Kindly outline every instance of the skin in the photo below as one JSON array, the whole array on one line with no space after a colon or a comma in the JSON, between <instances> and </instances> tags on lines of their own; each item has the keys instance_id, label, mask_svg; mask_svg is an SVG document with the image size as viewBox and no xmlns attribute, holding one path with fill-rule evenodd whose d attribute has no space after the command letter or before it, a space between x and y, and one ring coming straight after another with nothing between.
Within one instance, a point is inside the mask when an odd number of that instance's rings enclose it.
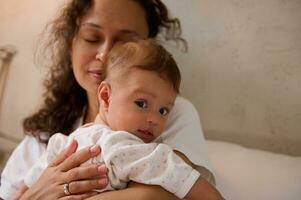
<instances>
[{"instance_id":1,"label":"skin","mask_svg":"<svg viewBox=\"0 0 301 200\"><path fill-rule=\"evenodd\" d=\"M73 66L74 75L80 86L86 90L88 98L87 110L84 119L84 123L88 123L93 122L98 112L97 93L98 86L103 79L102 73L104 69L108 53L117 42L132 41L141 38L147 38L148 34L148 26L145 18L140 16L145 16L144 10L137 4L132 1L124 0L99 0L94 2L93 5L81 19L79 23L80 28L73 38L70 53ZM66 199L62 193L62 188L66 178L71 181L69 189L72 193L79 194L67 198L74 199L83 199L95 194L89 193L92 189L105 187L108 181L105 170L96 170L102 165L94 166L90 166L84 169L77 166L96 155L89 153L88 149L75 153L77 146L71 144L65 151L60 154L57 162L46 169L34 186L29 189L23 185L17 195L17 200L21 195L21 199ZM64 165L70 165L71 173L64 173L65 168ZM101 176L97 181L83 181L96 176ZM45 185L49 186L45 192ZM57 177L57 179L49 178L50 177Z\"/></svg>"},{"instance_id":2,"label":"skin","mask_svg":"<svg viewBox=\"0 0 301 200\"><path fill-rule=\"evenodd\" d=\"M130 182L126 189L109 192L105 192L87 199L92 200L130 200L135 199L152 200L156 199L165 200L178 200L179 198L168 192L162 188L158 186L152 185L146 185ZM215 187L214 187L201 177L200 176L189 192L185 197L185 199L192 200L224 200L224 199ZM174 152L179 156L188 164L193 165L186 156L180 152L176 151Z\"/></svg>"},{"instance_id":3,"label":"skin","mask_svg":"<svg viewBox=\"0 0 301 200\"><path fill-rule=\"evenodd\" d=\"M100 103L100 111L98 117L96 117L96 123L104 124L109 126L114 130L123 130L132 133L147 143L160 136L164 129L169 110L171 110L177 94L173 89L170 83L158 76L159 75L155 72L148 71L135 68L125 71L126 74L116 74L113 79L108 78L108 82L104 81L99 85L98 96ZM189 200L205 199L216 200L223 199L219 192L204 179L200 177L195 183L185 198ZM152 185L150 190L147 185L132 183L128 190L125 193L126 199L137 199L137 193L130 193L131 190L135 191L137 187L145 191L161 190ZM175 151L188 165L194 166L180 151ZM121 190L113 194L118 198L123 195L124 191ZM165 194L167 199L174 198L173 195L167 192L161 192ZM157 199L162 199L162 196L158 196L154 198L153 194L149 194L148 198ZM151 137L142 132L138 130L147 130L151 133ZM161 112L162 108L166 108L166 112ZM111 192L107 198L112 199ZM145 199L144 194L142 194L143 199Z\"/></svg>"},{"instance_id":4,"label":"skin","mask_svg":"<svg viewBox=\"0 0 301 200\"><path fill-rule=\"evenodd\" d=\"M93 7L90 9L82 19L80 23L80 30L75 36L72 43L71 55L73 66L74 74L79 84L87 91L88 103L87 112L84 121L85 123L92 122L95 118L98 112L97 99L97 90L98 86L103 79L104 62L105 63L109 52L116 42L130 41L135 40L138 38L147 38L148 34L148 26L145 18L140 16L145 16L144 10L139 5L133 1L123 0L116 0L112 1L108 0L102 0L100 1L94 1Z\"/></svg>"},{"instance_id":5,"label":"skin","mask_svg":"<svg viewBox=\"0 0 301 200\"><path fill-rule=\"evenodd\" d=\"M73 38L70 53L73 65L74 74L79 84L86 90L88 98L87 110L84 119L84 123L93 122L98 112L97 97L97 88L103 78L102 74L106 61L108 53L112 48L116 42L136 40L138 38L147 38L149 32L144 11L138 4L133 1L127 0L97 0L82 18L79 22L80 28ZM43 173L34 186L30 188L21 188L21 193L25 192L20 199L27 199L34 200L41 199L46 200L59 199L63 200L72 199L85 199L94 195L93 199L108 199L112 200L117 199L178 199L160 187L130 183L128 188L123 190L103 193L96 195L90 191L95 188L103 188L107 185L106 169L99 165L84 167L78 166L82 163L100 153L100 147L88 147L75 153L77 146L75 140L65 151L60 154L56 160ZM70 197L63 194L63 185L66 181L70 182L69 189L72 194ZM95 176L100 177L94 181L88 180ZM204 181L207 186L210 187L209 183Z\"/></svg>"},{"instance_id":6,"label":"skin","mask_svg":"<svg viewBox=\"0 0 301 200\"><path fill-rule=\"evenodd\" d=\"M98 123L103 123L110 126L114 130L121 130L129 132L135 135L147 143L152 141L159 136L160 136L164 129L169 112L172 108L177 94L172 87L170 83L163 79L155 72L143 70L135 68L131 68L107 81L102 82L99 87L99 94L98 94L102 108L99 115L100 117Z\"/></svg>"},{"instance_id":7,"label":"skin","mask_svg":"<svg viewBox=\"0 0 301 200\"><path fill-rule=\"evenodd\" d=\"M95 193L90 191L95 188L102 188L107 185L107 181L103 181L104 179L95 180L91 181L86 181L76 182L76 180L85 179L89 177L95 177L100 175L106 175L107 169L101 165L93 165L85 167L81 167L75 168L87 160L100 154L101 150L98 145L87 147L79 151L75 154L78 144L74 139L71 143L44 171L39 179L30 189L23 185L18 193L14 199L29 200L34 200L43 199L47 200L56 199L85 199L95 195ZM66 181L70 182L69 187L70 192L74 194L73 195L66 197L62 189L63 185ZM76 193L81 192L80 195ZM44 187L47 185L47 188ZM81 191L78 189L81 188Z\"/></svg>"}]
</instances>

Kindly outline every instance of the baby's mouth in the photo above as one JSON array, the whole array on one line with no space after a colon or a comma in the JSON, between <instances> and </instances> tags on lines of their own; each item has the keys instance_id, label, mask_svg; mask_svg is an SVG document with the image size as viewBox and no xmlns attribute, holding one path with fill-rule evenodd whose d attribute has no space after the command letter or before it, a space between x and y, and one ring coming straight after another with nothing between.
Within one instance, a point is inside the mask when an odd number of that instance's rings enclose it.
<instances>
[{"instance_id":1,"label":"baby's mouth","mask_svg":"<svg viewBox=\"0 0 301 200\"><path fill-rule=\"evenodd\" d=\"M136 136L143 140L143 141L147 143L152 141L154 138L154 136L152 132L148 130L138 129L137 132Z\"/></svg>"}]
</instances>

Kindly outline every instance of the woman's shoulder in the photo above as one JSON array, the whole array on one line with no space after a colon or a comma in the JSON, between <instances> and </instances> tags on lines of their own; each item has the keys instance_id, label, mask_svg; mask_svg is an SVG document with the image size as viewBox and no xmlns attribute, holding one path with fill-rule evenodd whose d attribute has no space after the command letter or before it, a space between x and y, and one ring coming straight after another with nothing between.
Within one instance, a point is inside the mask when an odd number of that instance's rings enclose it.
<instances>
[{"instance_id":1,"label":"woman's shoulder","mask_svg":"<svg viewBox=\"0 0 301 200\"><path fill-rule=\"evenodd\" d=\"M169 118L167 122L167 125L180 122L180 123L186 121L186 120L193 121L192 123L195 124L200 124L199 115L194 105L187 99L183 97L178 95L175 101L174 107L173 108L170 114Z\"/></svg>"},{"instance_id":2,"label":"woman's shoulder","mask_svg":"<svg viewBox=\"0 0 301 200\"><path fill-rule=\"evenodd\" d=\"M184 108L191 108L195 109L194 105L187 99L183 97L178 95L176 98L175 103L175 108L181 109Z\"/></svg>"},{"instance_id":3,"label":"woman's shoulder","mask_svg":"<svg viewBox=\"0 0 301 200\"><path fill-rule=\"evenodd\" d=\"M203 135L201 124L197 110L191 102L185 98L178 95L175 101L175 104L168 117L166 127L165 133L163 133L163 137L167 137L169 135L174 135L174 134L183 136L188 134L188 135L192 134L192 136L199 135ZM189 132L185 134L188 130Z\"/></svg>"},{"instance_id":4,"label":"woman's shoulder","mask_svg":"<svg viewBox=\"0 0 301 200\"><path fill-rule=\"evenodd\" d=\"M167 120L166 129L162 135L157 139L168 145L175 150L177 150L183 153L187 156L190 161L197 165L207 167L205 168L210 169L210 167L205 141L201 124L197 110L191 102L183 97L179 96L176 99L174 108L172 110Z\"/></svg>"}]
</instances>

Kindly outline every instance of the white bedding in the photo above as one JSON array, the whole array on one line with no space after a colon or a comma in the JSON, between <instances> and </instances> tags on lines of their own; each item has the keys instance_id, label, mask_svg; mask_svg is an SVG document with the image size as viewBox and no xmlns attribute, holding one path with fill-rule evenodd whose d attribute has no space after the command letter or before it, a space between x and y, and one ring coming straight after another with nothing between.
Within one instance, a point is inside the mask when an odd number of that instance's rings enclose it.
<instances>
[{"instance_id":1,"label":"white bedding","mask_svg":"<svg viewBox=\"0 0 301 200\"><path fill-rule=\"evenodd\" d=\"M227 200L301 200L301 157L296 157L268 152L259 150L245 148L239 145L226 142L207 140L209 155L216 176L217 186L219 190Z\"/></svg>"}]
</instances>

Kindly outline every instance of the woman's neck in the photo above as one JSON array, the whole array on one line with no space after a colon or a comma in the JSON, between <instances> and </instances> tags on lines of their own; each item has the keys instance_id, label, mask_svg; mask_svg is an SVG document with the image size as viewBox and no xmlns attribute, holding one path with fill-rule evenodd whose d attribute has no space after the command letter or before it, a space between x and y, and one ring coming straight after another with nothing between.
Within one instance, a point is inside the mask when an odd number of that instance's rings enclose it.
<instances>
[{"instance_id":1,"label":"woman's neck","mask_svg":"<svg viewBox=\"0 0 301 200\"><path fill-rule=\"evenodd\" d=\"M93 94L93 95L88 93L87 95L88 97L88 103L86 112L84 117L83 124L94 122L95 119L97 114L98 114L98 103L97 96Z\"/></svg>"}]
</instances>

